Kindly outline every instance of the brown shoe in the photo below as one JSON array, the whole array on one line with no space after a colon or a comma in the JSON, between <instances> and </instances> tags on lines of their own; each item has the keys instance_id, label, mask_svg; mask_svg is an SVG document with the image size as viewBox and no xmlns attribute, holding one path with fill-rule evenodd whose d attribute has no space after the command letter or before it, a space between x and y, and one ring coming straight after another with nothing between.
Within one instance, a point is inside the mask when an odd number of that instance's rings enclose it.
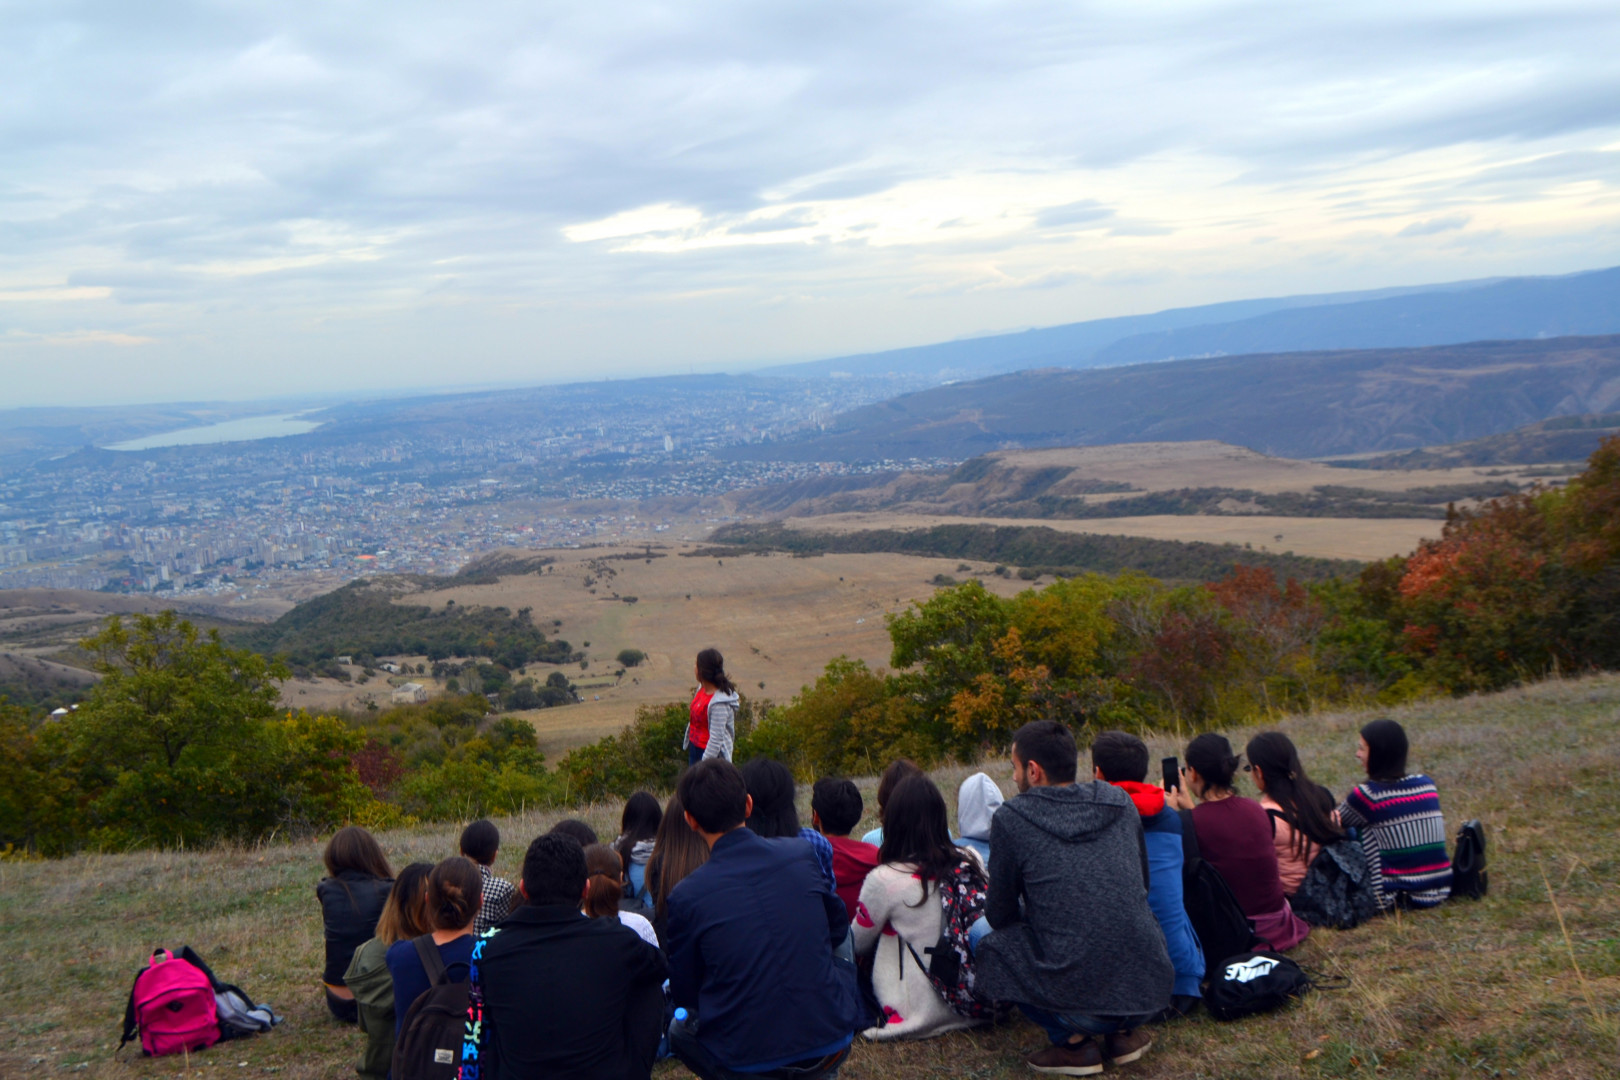
<instances>
[{"instance_id":1,"label":"brown shoe","mask_svg":"<svg viewBox=\"0 0 1620 1080\"><path fill-rule=\"evenodd\" d=\"M1036 1072L1074 1076L1086 1076L1101 1073L1104 1069L1102 1052L1094 1039L1088 1038L1081 1042L1062 1045L1051 1045L1027 1057L1026 1063Z\"/></svg>"},{"instance_id":2,"label":"brown shoe","mask_svg":"<svg viewBox=\"0 0 1620 1080\"><path fill-rule=\"evenodd\" d=\"M1106 1037L1103 1056L1109 1065L1117 1066L1136 1061L1143 1056L1152 1044L1152 1036L1145 1030L1138 1029L1130 1032L1116 1033Z\"/></svg>"}]
</instances>

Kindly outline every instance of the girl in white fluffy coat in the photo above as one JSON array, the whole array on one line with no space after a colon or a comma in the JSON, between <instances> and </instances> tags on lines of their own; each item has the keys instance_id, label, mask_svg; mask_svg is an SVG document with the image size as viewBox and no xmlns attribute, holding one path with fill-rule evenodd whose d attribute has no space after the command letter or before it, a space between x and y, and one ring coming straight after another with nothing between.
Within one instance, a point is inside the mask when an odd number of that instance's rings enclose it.
<instances>
[{"instance_id":1,"label":"girl in white fluffy coat","mask_svg":"<svg viewBox=\"0 0 1620 1080\"><path fill-rule=\"evenodd\" d=\"M959 848L951 841L944 799L932 781L921 775L907 778L892 793L884 811L884 834L879 856L881 864L867 875L851 926L854 949L858 956L872 955L874 992L888 1022L863 1032L870 1040L924 1038L982 1023L953 1012L926 976L927 952L940 938L944 914L937 883L965 861L982 877L984 870L976 854Z\"/></svg>"}]
</instances>

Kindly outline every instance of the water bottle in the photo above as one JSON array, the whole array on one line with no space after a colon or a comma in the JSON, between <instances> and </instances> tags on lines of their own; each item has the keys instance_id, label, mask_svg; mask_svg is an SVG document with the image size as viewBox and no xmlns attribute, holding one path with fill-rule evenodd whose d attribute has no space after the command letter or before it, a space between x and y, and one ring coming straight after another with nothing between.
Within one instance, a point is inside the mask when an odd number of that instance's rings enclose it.
<instances>
[{"instance_id":1,"label":"water bottle","mask_svg":"<svg viewBox=\"0 0 1620 1080\"><path fill-rule=\"evenodd\" d=\"M675 1021L680 1022L684 1024L687 1020L689 1016L688 1010L683 1007L677 1007L674 1012L674 1017Z\"/></svg>"}]
</instances>

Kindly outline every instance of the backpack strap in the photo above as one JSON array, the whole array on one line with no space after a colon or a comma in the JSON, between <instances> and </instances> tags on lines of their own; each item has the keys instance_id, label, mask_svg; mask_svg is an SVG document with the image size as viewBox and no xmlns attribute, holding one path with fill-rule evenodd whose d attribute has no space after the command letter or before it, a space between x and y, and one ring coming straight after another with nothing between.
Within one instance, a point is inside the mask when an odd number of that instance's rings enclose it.
<instances>
[{"instance_id":1,"label":"backpack strap","mask_svg":"<svg viewBox=\"0 0 1620 1080\"><path fill-rule=\"evenodd\" d=\"M429 985L439 985L446 980L447 972L437 946L433 941L432 934L428 933L412 939L414 947L428 977Z\"/></svg>"},{"instance_id":2,"label":"backpack strap","mask_svg":"<svg viewBox=\"0 0 1620 1080\"><path fill-rule=\"evenodd\" d=\"M1195 860L1201 860L1201 851L1198 843L1191 810L1182 809L1177 811L1181 823L1184 864L1189 864Z\"/></svg>"},{"instance_id":3,"label":"backpack strap","mask_svg":"<svg viewBox=\"0 0 1620 1080\"><path fill-rule=\"evenodd\" d=\"M206 975L214 992L219 993L224 986L198 954L188 945L182 947L176 958L191 964Z\"/></svg>"},{"instance_id":4,"label":"backpack strap","mask_svg":"<svg viewBox=\"0 0 1620 1080\"><path fill-rule=\"evenodd\" d=\"M140 974L137 974L136 979L132 984L125 1011L122 1034L119 1044L115 1050L115 1054L136 1037L137 1031L134 1000L135 988L139 981Z\"/></svg>"},{"instance_id":5,"label":"backpack strap","mask_svg":"<svg viewBox=\"0 0 1620 1080\"><path fill-rule=\"evenodd\" d=\"M1280 821L1289 822L1283 811L1267 808L1266 810L1273 840L1276 836L1277 822Z\"/></svg>"}]
</instances>

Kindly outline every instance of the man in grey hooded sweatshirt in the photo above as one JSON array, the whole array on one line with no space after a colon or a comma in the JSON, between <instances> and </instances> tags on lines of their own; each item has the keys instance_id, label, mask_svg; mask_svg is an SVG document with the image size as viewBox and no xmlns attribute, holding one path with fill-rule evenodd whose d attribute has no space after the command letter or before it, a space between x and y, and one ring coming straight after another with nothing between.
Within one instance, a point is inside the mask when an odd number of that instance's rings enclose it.
<instances>
[{"instance_id":1,"label":"man in grey hooded sweatshirt","mask_svg":"<svg viewBox=\"0 0 1620 1080\"><path fill-rule=\"evenodd\" d=\"M1169 1005L1175 976L1162 934L1148 901L1148 866L1140 816L1124 791L1097 780L1076 784L1078 753L1072 734L1059 722L1039 721L1024 726L1014 736L1012 759L1018 795L1001 806L992 818L987 919L992 930L976 948L977 990L991 1000L1015 1003L1050 1035L1051 1045L1026 1059L1037 1072L1086 1076L1142 1057L1152 1039L1140 1026Z\"/></svg>"}]
</instances>

